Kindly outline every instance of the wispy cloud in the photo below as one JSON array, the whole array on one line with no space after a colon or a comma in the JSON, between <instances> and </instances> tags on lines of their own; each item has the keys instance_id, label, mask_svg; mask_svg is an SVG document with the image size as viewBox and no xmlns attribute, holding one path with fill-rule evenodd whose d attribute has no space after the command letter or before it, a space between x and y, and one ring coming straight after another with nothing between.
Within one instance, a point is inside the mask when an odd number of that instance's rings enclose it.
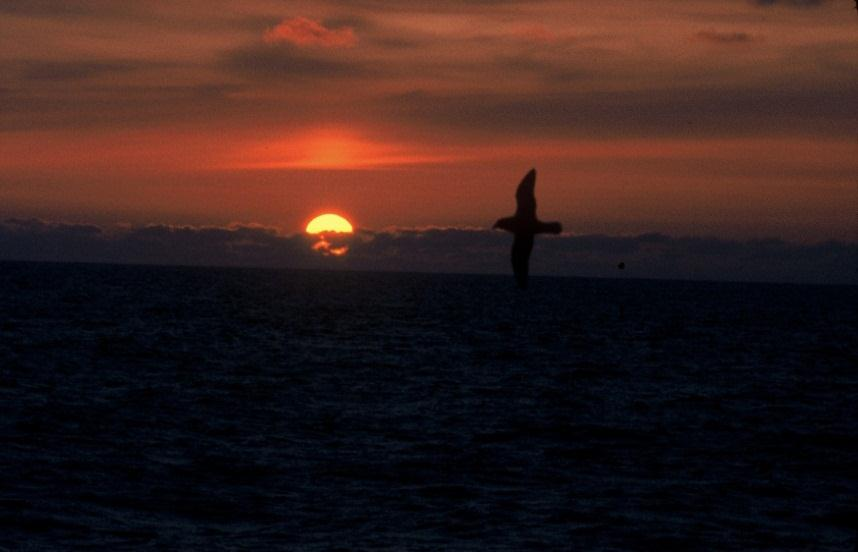
<instances>
[{"instance_id":1,"label":"wispy cloud","mask_svg":"<svg viewBox=\"0 0 858 552\"><path fill-rule=\"evenodd\" d=\"M541 24L535 24L517 28L514 33L514 36L524 40L539 43L548 43L556 41L558 37L556 33L546 26Z\"/></svg>"},{"instance_id":2,"label":"wispy cloud","mask_svg":"<svg viewBox=\"0 0 858 552\"><path fill-rule=\"evenodd\" d=\"M265 42L271 44L284 42L303 47L309 46L334 47L353 47L357 42L357 38L352 27L328 28L316 21L303 17L295 17L284 20L264 33L263 38Z\"/></svg>"},{"instance_id":3,"label":"wispy cloud","mask_svg":"<svg viewBox=\"0 0 858 552\"><path fill-rule=\"evenodd\" d=\"M317 248L318 237L301 234L283 235L273 228L252 224L237 224L225 227L170 226L116 227L11 219L0 223L0 260L67 261L199 265L213 265L473 273L508 273L510 236L503 232L470 228L424 228L375 231L360 230L353 234L326 235L326 248ZM567 235L537 239L531 263L533 273L572 276L758 281L858 284L858 244L833 241L807 245L795 244L776 239L742 241L705 237L673 237L661 234L644 234L635 236ZM624 262L627 269L619 273L617 263ZM334 256L332 249L344 253Z\"/></svg>"}]
</instances>

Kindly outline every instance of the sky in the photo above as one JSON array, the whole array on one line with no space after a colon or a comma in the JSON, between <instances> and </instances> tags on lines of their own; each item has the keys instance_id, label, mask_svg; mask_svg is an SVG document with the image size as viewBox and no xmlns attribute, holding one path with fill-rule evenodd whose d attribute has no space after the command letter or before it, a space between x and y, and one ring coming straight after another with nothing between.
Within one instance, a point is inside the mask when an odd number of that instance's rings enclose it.
<instances>
[{"instance_id":1,"label":"sky","mask_svg":"<svg viewBox=\"0 0 858 552\"><path fill-rule=\"evenodd\" d=\"M108 236L127 228L270 229L282 238L298 234L315 214L331 211L344 215L367 236L399 236L418 229L484 230L514 210L514 188L525 172L536 166L540 217L564 223L565 239L590 235L632 239L656 234L671 240L713 240L741 245L776 240L809 250L823 242L856 243L858 234L858 14L851 0L800 0L490 1L219 1L0 0L0 214L8 247L0 258L12 256L9 236L36 229L95 227Z\"/></svg>"}]
</instances>

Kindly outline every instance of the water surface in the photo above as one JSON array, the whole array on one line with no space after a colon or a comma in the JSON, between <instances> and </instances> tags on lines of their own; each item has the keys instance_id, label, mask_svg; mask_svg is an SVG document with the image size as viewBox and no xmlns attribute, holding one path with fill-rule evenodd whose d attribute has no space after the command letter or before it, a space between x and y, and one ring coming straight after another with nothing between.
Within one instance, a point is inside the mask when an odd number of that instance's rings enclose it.
<instances>
[{"instance_id":1,"label":"water surface","mask_svg":"<svg viewBox=\"0 0 858 552\"><path fill-rule=\"evenodd\" d=\"M563 549L610 550L853 550L858 483L858 344L857 287L534 278L527 293L516 291L511 277L278 271L272 270L3 263L0 267L0 546L12 549L340 549L479 550Z\"/></svg>"}]
</instances>

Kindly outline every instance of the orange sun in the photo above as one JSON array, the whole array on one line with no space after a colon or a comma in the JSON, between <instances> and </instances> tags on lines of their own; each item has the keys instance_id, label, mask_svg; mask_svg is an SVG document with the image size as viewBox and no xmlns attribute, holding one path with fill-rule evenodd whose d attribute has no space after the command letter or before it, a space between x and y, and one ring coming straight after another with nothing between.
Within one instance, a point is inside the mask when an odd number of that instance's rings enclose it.
<instances>
[{"instance_id":1,"label":"orange sun","mask_svg":"<svg viewBox=\"0 0 858 552\"><path fill-rule=\"evenodd\" d=\"M307 225L305 231L310 234L335 233L353 233L353 227L351 223L343 217L332 213L326 213L313 218Z\"/></svg>"},{"instance_id":2,"label":"orange sun","mask_svg":"<svg viewBox=\"0 0 858 552\"><path fill-rule=\"evenodd\" d=\"M336 245L331 241L343 241L332 239L330 242L325 235L338 234L349 234L353 233L353 226L348 220L341 216L330 213L326 213L313 218L307 225L305 231L309 234L318 235L318 240L312 247L312 249L324 255L341 256L348 252L348 245L342 244Z\"/></svg>"}]
</instances>

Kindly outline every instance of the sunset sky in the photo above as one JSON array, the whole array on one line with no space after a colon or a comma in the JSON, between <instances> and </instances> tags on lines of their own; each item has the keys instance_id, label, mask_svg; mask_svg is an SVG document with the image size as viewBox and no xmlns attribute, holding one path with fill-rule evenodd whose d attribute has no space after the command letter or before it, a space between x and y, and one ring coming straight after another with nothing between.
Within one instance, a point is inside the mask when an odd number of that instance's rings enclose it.
<instances>
[{"instance_id":1,"label":"sunset sky","mask_svg":"<svg viewBox=\"0 0 858 552\"><path fill-rule=\"evenodd\" d=\"M0 217L104 225L262 225L286 234L300 232L312 215L327 211L345 214L359 229L442 227L485 228L514 210L513 188L530 167L538 167L537 193L542 218L561 221L571 234L706 236L735 240L776 238L802 244L828 240L855 241L858 204L858 19L852 0L441 1L182 1L37 0L0 2Z\"/></svg>"}]
</instances>

